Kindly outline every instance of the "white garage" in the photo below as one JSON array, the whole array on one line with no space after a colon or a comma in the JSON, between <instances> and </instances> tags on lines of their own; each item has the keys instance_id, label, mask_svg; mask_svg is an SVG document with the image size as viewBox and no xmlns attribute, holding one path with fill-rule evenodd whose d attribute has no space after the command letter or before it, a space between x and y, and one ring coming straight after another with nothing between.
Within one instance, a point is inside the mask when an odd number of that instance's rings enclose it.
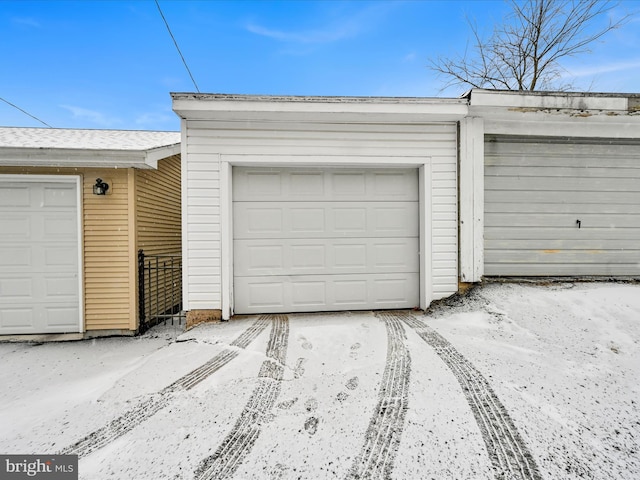
<instances>
[{"instance_id":1,"label":"white garage","mask_svg":"<svg viewBox=\"0 0 640 480\"><path fill-rule=\"evenodd\" d=\"M417 169L343 169L265 168L238 167L233 170L234 284L236 313L346 310L363 309L413 308L419 305L419 209Z\"/></svg>"},{"instance_id":2,"label":"white garage","mask_svg":"<svg viewBox=\"0 0 640 480\"><path fill-rule=\"evenodd\" d=\"M182 162L183 304L187 312L187 323L247 313L296 312L411 308L426 308L432 300L448 296L458 290L458 134L466 131L467 100L463 99L352 97L285 97L211 94L173 93L173 109L182 119Z\"/></svg>"},{"instance_id":3,"label":"white garage","mask_svg":"<svg viewBox=\"0 0 640 480\"><path fill-rule=\"evenodd\" d=\"M470 100L469 114L479 119L474 132L475 144L484 151L475 165L461 165L461 193L464 189L462 172L471 171L474 179L466 184L474 194L468 204L477 208L483 221L483 235L474 242L474 256L484 275L495 276L638 278L640 274L640 114L640 94L495 91L473 89L468 96ZM461 201L461 220L468 208Z\"/></svg>"},{"instance_id":4,"label":"white garage","mask_svg":"<svg viewBox=\"0 0 640 480\"><path fill-rule=\"evenodd\" d=\"M79 193L79 176L50 176L0 175L0 269L0 335L19 334L82 332L81 284Z\"/></svg>"}]
</instances>

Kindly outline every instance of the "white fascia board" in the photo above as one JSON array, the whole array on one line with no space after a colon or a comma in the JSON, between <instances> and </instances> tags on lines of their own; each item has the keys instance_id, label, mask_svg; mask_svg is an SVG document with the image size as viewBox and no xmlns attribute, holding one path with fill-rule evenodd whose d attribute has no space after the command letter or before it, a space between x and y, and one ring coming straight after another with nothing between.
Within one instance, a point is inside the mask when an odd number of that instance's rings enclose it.
<instances>
[{"instance_id":1,"label":"white fascia board","mask_svg":"<svg viewBox=\"0 0 640 480\"><path fill-rule=\"evenodd\" d=\"M549 109L591 110L614 111L627 111L629 103L627 94L606 94L563 92L532 92L510 91L494 91L473 89L471 93L470 105L474 107L495 107L518 108Z\"/></svg>"},{"instance_id":2,"label":"white fascia board","mask_svg":"<svg viewBox=\"0 0 640 480\"><path fill-rule=\"evenodd\" d=\"M556 136L599 138L640 138L640 113L635 106L638 98L638 94L615 94L501 91L472 90L470 97L469 116L484 118L485 134L529 136Z\"/></svg>"},{"instance_id":3,"label":"white fascia board","mask_svg":"<svg viewBox=\"0 0 640 480\"><path fill-rule=\"evenodd\" d=\"M16 148L0 148L0 166L61 167L90 167L113 168L132 168L149 169L153 167L145 163L147 155L145 151L99 150L48 149Z\"/></svg>"},{"instance_id":4,"label":"white fascia board","mask_svg":"<svg viewBox=\"0 0 640 480\"><path fill-rule=\"evenodd\" d=\"M394 122L402 123L446 121L456 121L467 115L467 99L406 98L328 97L257 97L173 94L173 110L182 118L199 120L224 118L231 120L238 119L283 121L296 120L313 122L340 121Z\"/></svg>"},{"instance_id":5,"label":"white fascia board","mask_svg":"<svg viewBox=\"0 0 640 480\"><path fill-rule=\"evenodd\" d=\"M177 144L155 148L146 151L145 164L154 169L157 169L157 165L158 161L181 153L181 144L177 142Z\"/></svg>"},{"instance_id":6,"label":"white fascia board","mask_svg":"<svg viewBox=\"0 0 640 480\"><path fill-rule=\"evenodd\" d=\"M609 112L583 111L547 111L497 107L470 107L470 115L484 118L485 134L532 136L555 136L601 138L640 138L640 114L617 114Z\"/></svg>"}]
</instances>

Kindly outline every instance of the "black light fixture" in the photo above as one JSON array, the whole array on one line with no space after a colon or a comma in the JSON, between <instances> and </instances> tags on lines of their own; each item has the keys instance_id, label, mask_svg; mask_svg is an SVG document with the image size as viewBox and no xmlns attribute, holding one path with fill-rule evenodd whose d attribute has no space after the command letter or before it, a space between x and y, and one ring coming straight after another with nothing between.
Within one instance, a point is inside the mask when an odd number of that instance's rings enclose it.
<instances>
[{"instance_id":1,"label":"black light fixture","mask_svg":"<svg viewBox=\"0 0 640 480\"><path fill-rule=\"evenodd\" d=\"M93 187L93 193L96 195L105 195L109 188L109 185L100 178L97 178L96 181L95 185Z\"/></svg>"}]
</instances>

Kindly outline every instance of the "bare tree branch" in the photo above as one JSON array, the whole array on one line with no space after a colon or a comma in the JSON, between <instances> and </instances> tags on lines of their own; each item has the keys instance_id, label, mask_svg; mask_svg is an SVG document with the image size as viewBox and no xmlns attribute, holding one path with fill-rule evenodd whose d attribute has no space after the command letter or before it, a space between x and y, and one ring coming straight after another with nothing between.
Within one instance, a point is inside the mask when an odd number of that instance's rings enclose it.
<instances>
[{"instance_id":1,"label":"bare tree branch","mask_svg":"<svg viewBox=\"0 0 640 480\"><path fill-rule=\"evenodd\" d=\"M565 59L589 52L589 46L611 31L623 25L633 16L629 13L618 20L608 19L604 25L597 25L602 17L608 17L610 12L618 6L618 2L607 0L508 0L512 9L505 19L504 24L496 26L488 39L481 36L476 24L467 18L475 44L470 52L466 51L463 56L449 58L439 57L429 62L429 68L446 78L444 88L456 85L478 88L491 88L513 90L529 90L546 89L567 90L571 85L559 82L564 71L561 62Z\"/></svg>"}]
</instances>

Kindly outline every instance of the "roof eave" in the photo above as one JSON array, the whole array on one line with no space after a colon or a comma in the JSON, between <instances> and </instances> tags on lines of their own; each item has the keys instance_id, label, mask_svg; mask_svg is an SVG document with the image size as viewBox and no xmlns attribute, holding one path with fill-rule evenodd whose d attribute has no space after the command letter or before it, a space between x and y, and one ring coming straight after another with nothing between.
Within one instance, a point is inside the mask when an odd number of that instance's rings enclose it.
<instances>
[{"instance_id":1,"label":"roof eave","mask_svg":"<svg viewBox=\"0 0 640 480\"><path fill-rule=\"evenodd\" d=\"M147 151L95 150L33 148L5 147L0 149L0 166L60 167L88 167L111 168L129 168L150 169L154 167L151 162L147 163Z\"/></svg>"},{"instance_id":2,"label":"roof eave","mask_svg":"<svg viewBox=\"0 0 640 480\"><path fill-rule=\"evenodd\" d=\"M203 120L224 118L231 120L255 120L325 122L338 119L343 121L394 122L405 123L441 121L457 121L467 115L468 103L466 99L401 97L338 97L266 96L211 94L172 93L174 111L184 119Z\"/></svg>"}]
</instances>

